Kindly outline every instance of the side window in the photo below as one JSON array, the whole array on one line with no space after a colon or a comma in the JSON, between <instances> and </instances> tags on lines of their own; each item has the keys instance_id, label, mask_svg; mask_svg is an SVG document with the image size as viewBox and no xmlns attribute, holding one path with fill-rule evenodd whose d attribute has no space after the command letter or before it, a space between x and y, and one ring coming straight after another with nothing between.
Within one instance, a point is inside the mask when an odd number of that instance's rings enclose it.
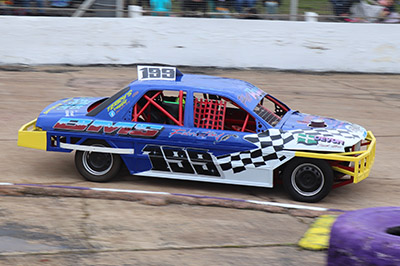
<instances>
[{"instance_id":1,"label":"side window","mask_svg":"<svg viewBox=\"0 0 400 266\"><path fill-rule=\"evenodd\" d=\"M152 90L144 94L142 98L134 105L132 113L132 121L137 122L145 122L163 124L169 124L174 125L183 126L184 116L184 110L186 97L186 93L182 91L156 90Z\"/></svg>"},{"instance_id":2,"label":"side window","mask_svg":"<svg viewBox=\"0 0 400 266\"><path fill-rule=\"evenodd\" d=\"M254 112L258 115L264 120L268 123L273 126L276 126L284 115L285 115L288 110L288 108L272 97L268 95L267 95L263 98L262 98L258 105L254 108Z\"/></svg>"},{"instance_id":3,"label":"side window","mask_svg":"<svg viewBox=\"0 0 400 266\"><path fill-rule=\"evenodd\" d=\"M210 94L194 93L194 110L193 114L194 120L194 126L200 128L204 128L218 130L229 130L243 132L256 132L256 126L255 119L247 112L230 100L221 96Z\"/></svg>"}]
</instances>

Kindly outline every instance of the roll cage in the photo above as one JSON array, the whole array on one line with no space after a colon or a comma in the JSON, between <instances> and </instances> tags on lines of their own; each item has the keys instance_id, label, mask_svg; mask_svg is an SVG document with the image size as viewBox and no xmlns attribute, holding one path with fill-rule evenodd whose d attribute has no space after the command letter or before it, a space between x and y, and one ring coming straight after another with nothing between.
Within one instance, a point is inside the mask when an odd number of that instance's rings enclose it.
<instances>
[{"instance_id":1,"label":"roll cage","mask_svg":"<svg viewBox=\"0 0 400 266\"><path fill-rule=\"evenodd\" d=\"M194 127L216 130L230 130L242 132L256 132L256 122L253 116L233 101L225 97L211 94L203 93L200 98L198 93L194 93L193 100L193 121ZM180 126L184 126L184 111L186 103L186 92L179 90L177 96L169 96L164 93L167 90L149 90L134 104L133 108L131 122L142 122L168 124Z\"/></svg>"}]
</instances>

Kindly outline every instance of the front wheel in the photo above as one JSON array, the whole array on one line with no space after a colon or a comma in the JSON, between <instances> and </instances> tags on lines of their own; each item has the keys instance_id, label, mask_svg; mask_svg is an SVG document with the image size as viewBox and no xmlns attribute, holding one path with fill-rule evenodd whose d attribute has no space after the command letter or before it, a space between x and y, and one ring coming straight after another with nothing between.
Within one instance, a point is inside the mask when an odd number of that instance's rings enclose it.
<instances>
[{"instance_id":1,"label":"front wheel","mask_svg":"<svg viewBox=\"0 0 400 266\"><path fill-rule=\"evenodd\" d=\"M106 182L110 180L115 177L118 173L120 169L121 165L121 159L119 155L108 153L95 152L89 151L76 151L75 156L75 163L76 167L79 172L86 180L96 182ZM103 147L106 145L100 144L92 144L92 146L98 146Z\"/></svg>"},{"instance_id":2,"label":"front wheel","mask_svg":"<svg viewBox=\"0 0 400 266\"><path fill-rule=\"evenodd\" d=\"M291 197L295 200L305 202L317 202L327 196L332 188L333 184L333 170L327 162L322 160L303 158L296 158L288 163L283 172L283 181L285 188Z\"/></svg>"}]
</instances>

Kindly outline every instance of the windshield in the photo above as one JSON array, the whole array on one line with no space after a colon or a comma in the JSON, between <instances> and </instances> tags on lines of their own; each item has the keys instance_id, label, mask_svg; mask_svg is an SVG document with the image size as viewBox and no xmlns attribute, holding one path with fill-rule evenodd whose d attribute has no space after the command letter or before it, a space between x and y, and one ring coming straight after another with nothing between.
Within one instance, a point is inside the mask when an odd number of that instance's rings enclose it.
<instances>
[{"instance_id":1,"label":"windshield","mask_svg":"<svg viewBox=\"0 0 400 266\"><path fill-rule=\"evenodd\" d=\"M88 112L87 116L95 116L99 113L106 107L108 106L120 97L127 93L130 88L129 86L121 90L112 96L106 99L100 104L96 106L89 111Z\"/></svg>"},{"instance_id":2,"label":"windshield","mask_svg":"<svg viewBox=\"0 0 400 266\"><path fill-rule=\"evenodd\" d=\"M254 109L254 112L270 125L274 127L278 124L281 119L286 113L289 109L289 108L271 96L269 95L264 96Z\"/></svg>"}]
</instances>

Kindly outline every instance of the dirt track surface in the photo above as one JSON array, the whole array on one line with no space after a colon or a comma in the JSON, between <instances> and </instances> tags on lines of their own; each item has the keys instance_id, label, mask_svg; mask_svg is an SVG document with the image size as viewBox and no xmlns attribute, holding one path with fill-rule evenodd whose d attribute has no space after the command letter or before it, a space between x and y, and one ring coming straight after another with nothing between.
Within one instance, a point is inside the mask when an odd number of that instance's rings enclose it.
<instances>
[{"instance_id":1,"label":"dirt track surface","mask_svg":"<svg viewBox=\"0 0 400 266\"><path fill-rule=\"evenodd\" d=\"M204 265L208 264L225 265L258 265L267 263L274 265L324 264L325 253L299 250L295 245L312 221L295 215L212 207L182 205L150 206L132 202L79 198L19 197L1 197L0 212L0 243L10 243L0 246L0 264L19 265L49 264L74 265ZM1 123L0 182L102 187L158 191L293 203L279 186L273 189L223 185L130 176L125 174L113 182L105 184L95 184L83 181L75 169L72 154L50 153L16 146L17 132L20 126L35 118L45 106L58 99L76 96L110 96L136 77L136 67L83 67L48 66L44 67L0 67ZM273 72L265 70L230 70L199 68L181 68L182 73L198 73L243 79L252 83L280 99L292 108L308 113L328 116L357 123L372 131L377 138L377 148L376 159L370 177L360 183L347 186L332 191L328 197L321 202L312 206L349 210L380 206L397 206L400 201L400 195L397 191L400 184L399 164L400 158L396 146L400 141L400 75L317 74Z\"/></svg>"}]
</instances>

